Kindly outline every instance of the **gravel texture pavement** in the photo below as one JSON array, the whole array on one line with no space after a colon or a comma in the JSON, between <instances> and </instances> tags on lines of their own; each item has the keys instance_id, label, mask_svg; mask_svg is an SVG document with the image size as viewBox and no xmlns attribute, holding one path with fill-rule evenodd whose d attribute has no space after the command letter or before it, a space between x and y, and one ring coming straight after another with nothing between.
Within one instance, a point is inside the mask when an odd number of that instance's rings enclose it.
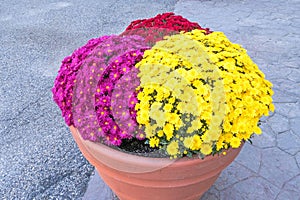
<instances>
[{"instance_id":1,"label":"gravel texture pavement","mask_svg":"<svg viewBox=\"0 0 300 200\"><path fill-rule=\"evenodd\" d=\"M135 19L152 17L158 13L174 10L175 0L161 1L129 0L129 2L120 0L82 1L77 0L71 1L43 0L5 1L1 0L0 5L0 99L0 199L80 199L85 193L90 176L94 169L82 156L62 118L60 111L52 100L51 90L61 62L65 56L69 55L77 48L84 45L89 39L108 34L117 34L123 31L130 22Z\"/></svg>"}]
</instances>

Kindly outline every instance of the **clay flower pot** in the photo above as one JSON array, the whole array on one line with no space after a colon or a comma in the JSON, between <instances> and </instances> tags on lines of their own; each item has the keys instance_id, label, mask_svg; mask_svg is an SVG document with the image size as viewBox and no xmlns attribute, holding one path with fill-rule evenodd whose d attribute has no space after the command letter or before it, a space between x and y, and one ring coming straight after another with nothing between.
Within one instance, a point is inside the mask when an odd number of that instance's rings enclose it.
<instances>
[{"instance_id":1,"label":"clay flower pot","mask_svg":"<svg viewBox=\"0 0 300 200\"><path fill-rule=\"evenodd\" d=\"M168 158L156 158L144 157L128 154L114 149L100 143L96 143L82 139L77 129L71 126L70 129L75 140L82 153L86 158L97 170L104 181L121 200L171 200L177 199L184 200L198 200L213 184L219 176L222 171L232 162L239 153L243 145L240 148L227 150L225 155L206 156L203 160L198 158L182 158L175 160L171 160Z\"/></svg>"},{"instance_id":2,"label":"clay flower pot","mask_svg":"<svg viewBox=\"0 0 300 200\"><path fill-rule=\"evenodd\" d=\"M80 149L89 162L94 165L103 179L121 200L169 200L181 200L198 199L211 187L222 171L233 161L240 151L244 142L250 139L254 134L261 134L259 119L264 115L268 116L270 111L274 112L272 83L266 80L264 74L252 60L242 46L231 42L224 33L210 30L173 13L164 13L152 18L133 21L121 35L110 35L92 39L85 45L63 60L62 64L52 90L54 100L58 105ZM170 157L167 158L155 158L138 156L117 150L117 148L104 145L120 146L125 138L135 138L147 142L151 148L157 148ZM196 156L206 156L201 160ZM225 149L226 155L221 154ZM190 159L187 155L194 156Z\"/></svg>"}]
</instances>

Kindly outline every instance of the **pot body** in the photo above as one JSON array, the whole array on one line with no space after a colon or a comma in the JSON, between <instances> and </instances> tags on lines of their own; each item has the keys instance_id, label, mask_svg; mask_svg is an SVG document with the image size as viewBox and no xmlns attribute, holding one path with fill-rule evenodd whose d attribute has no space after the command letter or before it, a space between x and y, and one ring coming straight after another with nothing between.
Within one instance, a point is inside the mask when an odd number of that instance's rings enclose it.
<instances>
[{"instance_id":1,"label":"pot body","mask_svg":"<svg viewBox=\"0 0 300 200\"><path fill-rule=\"evenodd\" d=\"M73 127L70 127L73 136L82 153L91 164L93 164L104 181L121 200L197 200L210 188L219 176L222 171L232 162L239 153L242 147L235 149L229 149L226 155L207 156L203 160L198 158L183 158L175 160L171 160L168 158L151 158L132 155L110 148L105 145L88 141L82 139L77 129Z\"/></svg>"}]
</instances>

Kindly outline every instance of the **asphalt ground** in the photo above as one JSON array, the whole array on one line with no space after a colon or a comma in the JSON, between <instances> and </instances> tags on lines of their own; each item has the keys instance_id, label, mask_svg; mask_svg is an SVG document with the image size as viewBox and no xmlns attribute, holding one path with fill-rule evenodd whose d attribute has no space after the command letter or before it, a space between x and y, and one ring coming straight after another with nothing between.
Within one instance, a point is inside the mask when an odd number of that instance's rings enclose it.
<instances>
[{"instance_id":1,"label":"asphalt ground","mask_svg":"<svg viewBox=\"0 0 300 200\"><path fill-rule=\"evenodd\" d=\"M42 0L12 1L1 0L0 6L0 113L0 199L80 199L85 193L90 176L94 169L82 156L61 116L60 111L52 100L51 89L63 58L69 55L77 48L84 45L89 39L107 35L121 33L131 21L140 18L148 18L160 13L174 10L175 0L161 1L131 0L130 1L112 0L95 1L91 0L81 1L77 0L71 1Z\"/></svg>"}]
</instances>

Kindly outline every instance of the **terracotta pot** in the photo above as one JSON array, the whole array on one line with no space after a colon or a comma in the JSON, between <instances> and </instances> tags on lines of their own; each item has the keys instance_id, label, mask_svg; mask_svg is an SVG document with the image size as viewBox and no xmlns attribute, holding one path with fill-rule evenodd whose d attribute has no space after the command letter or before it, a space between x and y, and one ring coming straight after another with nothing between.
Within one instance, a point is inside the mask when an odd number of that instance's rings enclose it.
<instances>
[{"instance_id":1,"label":"terracotta pot","mask_svg":"<svg viewBox=\"0 0 300 200\"><path fill-rule=\"evenodd\" d=\"M235 149L229 149L226 155L214 156L208 156L204 159L194 158L183 158L175 160L171 160L168 158L154 158L144 157L128 154L111 148L105 145L99 143L95 143L82 139L77 129L73 127L69 127L73 136L83 154L90 163L95 166L100 175L104 181L121 200L199 200L202 195L211 187L222 171L225 168L232 162L239 153L242 147Z\"/></svg>"}]
</instances>

